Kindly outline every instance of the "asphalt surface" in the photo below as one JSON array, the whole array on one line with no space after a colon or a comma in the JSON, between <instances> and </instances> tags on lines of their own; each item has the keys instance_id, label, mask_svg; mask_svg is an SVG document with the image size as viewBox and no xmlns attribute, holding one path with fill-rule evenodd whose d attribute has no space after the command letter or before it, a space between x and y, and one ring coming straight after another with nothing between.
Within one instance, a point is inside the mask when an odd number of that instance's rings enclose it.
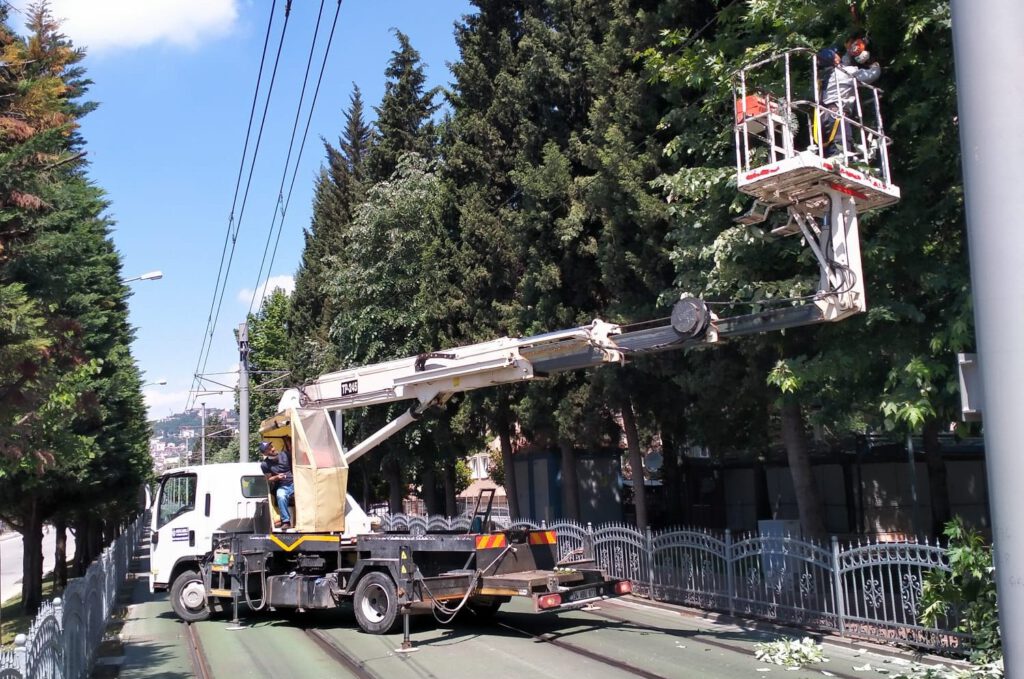
<instances>
[{"instance_id":1,"label":"asphalt surface","mask_svg":"<svg viewBox=\"0 0 1024 679\"><path fill-rule=\"evenodd\" d=\"M23 551L22 536L18 533L13 532L0 535L0 603L20 594L23 575ZM44 559L44 574L51 572L54 566L55 531L50 527L45 527L42 547ZM69 534L67 542L68 560L74 556L74 538Z\"/></svg>"},{"instance_id":2,"label":"asphalt surface","mask_svg":"<svg viewBox=\"0 0 1024 679\"><path fill-rule=\"evenodd\" d=\"M191 628L204 657L206 675L196 669L189 627L176 619L164 594L149 595L147 581L148 555L143 551L134 562L135 577L125 590L123 627L117 630L121 643L106 648L95 675L99 677L182 679L195 676L303 679L317 677L487 679L577 676L586 679L708 677L840 677L846 679L873 679L894 672L910 662L885 648L824 640L824 654L830 661L791 670L754 659L756 643L803 634L789 629L787 635L759 623L708 619L695 611L628 598L604 602L595 610L548 615L533 615L522 602L507 603L492 620L467 619L443 626L429 616L412 617L411 636L416 652L401 653L402 634L370 635L359 632L350 608L314 613L243 613L239 627L226 620L207 620Z\"/></svg>"}]
</instances>

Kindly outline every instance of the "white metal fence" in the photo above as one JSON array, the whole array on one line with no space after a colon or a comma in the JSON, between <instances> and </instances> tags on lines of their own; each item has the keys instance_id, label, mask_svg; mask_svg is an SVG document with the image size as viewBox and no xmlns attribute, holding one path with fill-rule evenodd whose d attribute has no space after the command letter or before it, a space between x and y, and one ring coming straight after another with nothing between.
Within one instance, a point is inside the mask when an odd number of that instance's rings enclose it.
<instances>
[{"instance_id":1,"label":"white metal fence","mask_svg":"<svg viewBox=\"0 0 1024 679\"><path fill-rule=\"evenodd\" d=\"M786 536L740 535L683 529L645 532L624 524L585 525L571 521L543 522L514 519L510 525L556 530L560 557L578 549L611 575L632 580L635 594L663 601L837 633L843 636L903 644L936 651L957 651L968 641L965 636L953 631L954 619L937 628L924 627L916 619L926 573L934 569L950 571L945 547L927 542L863 542L842 544L834 537L827 545ZM401 514L387 517L382 526L388 531L420 533L436 530L468 530L470 517L409 516Z\"/></svg>"},{"instance_id":2,"label":"white metal fence","mask_svg":"<svg viewBox=\"0 0 1024 679\"><path fill-rule=\"evenodd\" d=\"M148 524L143 514L92 563L84 577L71 579L61 596L43 604L26 634L17 635L13 650L0 650L0 679L79 679L89 676L108 621L115 605L118 589L125 580L140 535Z\"/></svg>"}]
</instances>

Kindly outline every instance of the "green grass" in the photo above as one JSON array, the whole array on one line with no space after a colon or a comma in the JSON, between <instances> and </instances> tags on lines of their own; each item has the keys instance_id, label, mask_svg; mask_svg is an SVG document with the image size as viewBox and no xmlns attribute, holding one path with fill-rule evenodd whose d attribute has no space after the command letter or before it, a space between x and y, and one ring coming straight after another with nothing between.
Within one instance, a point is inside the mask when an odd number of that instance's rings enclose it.
<instances>
[{"instance_id":1,"label":"green grass","mask_svg":"<svg viewBox=\"0 0 1024 679\"><path fill-rule=\"evenodd\" d=\"M21 610L22 598L20 594L0 604L0 646L7 650L13 646L15 635L27 632L34 616L26 616ZM46 576L43 581L42 594L44 601L54 596L53 587L53 579L52 574Z\"/></svg>"}]
</instances>

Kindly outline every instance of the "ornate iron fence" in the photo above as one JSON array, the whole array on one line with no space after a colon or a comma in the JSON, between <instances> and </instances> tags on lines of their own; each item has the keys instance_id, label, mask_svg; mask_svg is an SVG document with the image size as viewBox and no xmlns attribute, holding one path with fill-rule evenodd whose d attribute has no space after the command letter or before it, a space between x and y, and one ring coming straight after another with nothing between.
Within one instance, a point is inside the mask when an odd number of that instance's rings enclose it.
<instances>
[{"instance_id":1,"label":"ornate iron fence","mask_svg":"<svg viewBox=\"0 0 1024 679\"><path fill-rule=\"evenodd\" d=\"M596 527L571 521L544 522L518 518L511 526L556 530L560 558L576 552L593 559L612 576L631 579L636 594L657 600L832 632L849 637L899 643L931 650L955 650L969 640L954 630L956 620L948 619L942 627L928 628L916 621L925 576L933 569L949 572L947 550L938 544L911 542L864 542L841 544L835 537L827 545L788 536L741 535L679 528L653 532L622 524L607 524ZM382 526L388 531L467 530L470 521L465 517L409 517L402 514L386 517Z\"/></svg>"},{"instance_id":2,"label":"ornate iron fence","mask_svg":"<svg viewBox=\"0 0 1024 679\"><path fill-rule=\"evenodd\" d=\"M27 634L17 634L13 650L0 650L0 679L80 679L89 675L115 603L118 588L125 580L138 539L148 522L143 514L91 564L84 576L70 580L61 597L44 603L34 619Z\"/></svg>"}]
</instances>

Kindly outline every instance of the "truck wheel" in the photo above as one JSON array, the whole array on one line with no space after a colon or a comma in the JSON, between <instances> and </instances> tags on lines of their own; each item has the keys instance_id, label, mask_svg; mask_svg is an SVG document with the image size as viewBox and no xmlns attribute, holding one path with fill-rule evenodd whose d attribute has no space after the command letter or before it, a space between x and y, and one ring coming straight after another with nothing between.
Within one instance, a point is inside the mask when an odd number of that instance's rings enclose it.
<instances>
[{"instance_id":1,"label":"truck wheel","mask_svg":"<svg viewBox=\"0 0 1024 679\"><path fill-rule=\"evenodd\" d=\"M395 626L398 614L398 599L395 584L388 575L378 571L373 571L361 578L355 589L353 604L355 615L360 628L367 633L376 634L386 634L391 632Z\"/></svg>"},{"instance_id":2,"label":"truck wheel","mask_svg":"<svg viewBox=\"0 0 1024 679\"><path fill-rule=\"evenodd\" d=\"M187 570L178 575L172 584L169 591L170 602L175 613L183 620L187 622L196 622L208 619L210 615L210 608L208 604L203 579L199 574L191 570Z\"/></svg>"}]
</instances>

